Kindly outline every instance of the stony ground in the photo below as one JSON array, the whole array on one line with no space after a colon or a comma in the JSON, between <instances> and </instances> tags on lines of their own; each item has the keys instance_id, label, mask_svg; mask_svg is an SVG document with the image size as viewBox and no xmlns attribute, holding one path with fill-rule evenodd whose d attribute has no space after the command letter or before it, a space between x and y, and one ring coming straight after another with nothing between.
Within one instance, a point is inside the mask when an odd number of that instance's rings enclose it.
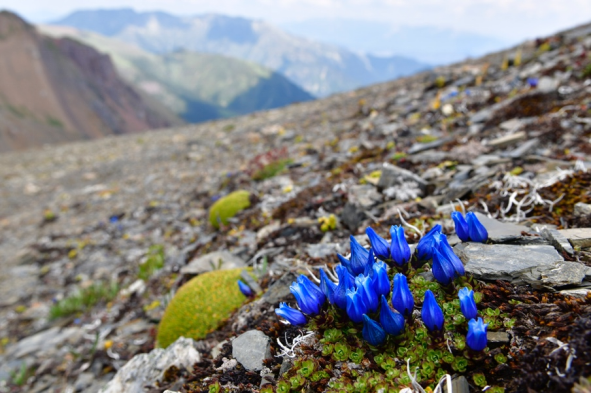
<instances>
[{"instance_id":1,"label":"stony ground","mask_svg":"<svg viewBox=\"0 0 591 394\"><path fill-rule=\"evenodd\" d=\"M166 351L152 352L134 386L109 384L108 389L208 391L213 383L236 391L278 389L281 368L289 358L276 343L278 337L290 342L300 334L280 324L272 311L279 301L290 300L288 289L293 274L311 267L336 264L336 252L347 253L349 234L361 235L368 224L385 236L390 226L405 221L424 230L440 222L470 275L481 283L487 307L500 309L515 322L494 328L500 346L512 358L487 379L509 390L570 391L579 378L591 375L587 348L590 332L591 228L591 157L591 29L587 26L487 57L317 101L233 119L87 143L78 143L0 156L0 356L2 391L98 391L117 375L120 384L127 360L153 349L157 325L173 293L192 276L209 268L210 253L221 252L237 266L259 264L265 255L271 265L259 284L271 292L236 312L225 325L202 341L177 343ZM230 343L224 341L255 328L274 341L262 373L249 370ZM458 243L449 216L453 206L479 212L492 237L489 245ZM208 209L219 197L243 188L255 195L252 206L217 231L208 223ZM80 313L57 313L54 305L89 287L102 294ZM291 159L283 172L262 180L253 180L267 159ZM142 268L162 246L163 268L146 274ZM336 227L322 232L318 218L338 217ZM327 380L307 389L333 390ZM409 243L416 243L420 237L407 226ZM480 390L468 375L471 390ZM365 368L377 368L370 359ZM176 362L177 372L167 369Z\"/></svg>"}]
</instances>

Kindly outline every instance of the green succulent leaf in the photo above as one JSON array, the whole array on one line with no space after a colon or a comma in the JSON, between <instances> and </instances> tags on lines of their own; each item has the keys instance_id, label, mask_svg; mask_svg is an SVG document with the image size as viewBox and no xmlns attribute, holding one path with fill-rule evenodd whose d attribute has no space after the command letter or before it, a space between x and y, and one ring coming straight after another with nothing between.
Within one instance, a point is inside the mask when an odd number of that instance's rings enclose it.
<instances>
[{"instance_id":1,"label":"green succulent leaf","mask_svg":"<svg viewBox=\"0 0 591 394\"><path fill-rule=\"evenodd\" d=\"M477 373L472 376L475 384L480 387L485 387L487 384L485 376L481 373Z\"/></svg>"}]
</instances>

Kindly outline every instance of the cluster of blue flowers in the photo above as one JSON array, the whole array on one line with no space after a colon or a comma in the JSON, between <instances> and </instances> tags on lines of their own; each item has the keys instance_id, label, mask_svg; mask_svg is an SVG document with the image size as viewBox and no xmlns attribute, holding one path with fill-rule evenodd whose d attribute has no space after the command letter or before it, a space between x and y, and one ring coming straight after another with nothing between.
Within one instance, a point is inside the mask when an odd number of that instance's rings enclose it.
<instances>
[{"instance_id":1,"label":"cluster of blue flowers","mask_svg":"<svg viewBox=\"0 0 591 394\"><path fill-rule=\"evenodd\" d=\"M292 308L283 303L275 310L278 315L294 325L302 325L306 323L306 315L311 316L317 315L326 301L345 311L350 319L356 323L363 323L362 337L370 344L374 346L382 345L388 335L396 336L404 331L406 319L411 317L415 303L405 275L398 273L393 277L393 284L389 279L387 262L399 266L409 263L412 256L402 226L391 226L391 243L382 238L370 227L366 231L372 246L368 251L351 235L350 239L351 253L350 260L338 254L341 264L336 266L335 271L338 277L338 284L331 281L326 273L321 269L319 287L302 274L289 288L296 298L300 310ZM437 225L421 239L417 247L417 255L420 260L432 259L432 269L435 279L444 285L450 284L453 279L465 273L463 264L453 251L445 235L441 233L441 226ZM466 287L459 291L460 306L463 314L469 321L466 343L472 350L481 351L486 347L486 337L487 325L479 318L473 292ZM444 323L444 315L431 290L426 290L421 311L422 321L430 332L442 332ZM469 213L467 222L460 216L466 225L460 231L465 229L471 240L484 242L488 236L485 229L474 215ZM368 315L379 313L378 322ZM458 230L457 219L453 217Z\"/></svg>"}]
</instances>

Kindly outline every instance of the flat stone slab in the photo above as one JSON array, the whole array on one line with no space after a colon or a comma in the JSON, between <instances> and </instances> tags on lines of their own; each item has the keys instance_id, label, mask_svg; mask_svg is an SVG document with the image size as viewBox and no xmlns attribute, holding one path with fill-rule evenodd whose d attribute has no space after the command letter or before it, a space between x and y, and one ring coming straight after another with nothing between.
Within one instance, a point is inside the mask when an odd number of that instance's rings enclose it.
<instances>
[{"instance_id":1,"label":"flat stone slab","mask_svg":"<svg viewBox=\"0 0 591 394\"><path fill-rule=\"evenodd\" d=\"M489 217L479 212L475 212L475 214L479 220L487 230L490 240L495 243L501 243L520 238L523 231L529 232L531 230L527 227L510 223L505 223Z\"/></svg>"},{"instance_id":2,"label":"flat stone slab","mask_svg":"<svg viewBox=\"0 0 591 394\"><path fill-rule=\"evenodd\" d=\"M305 249L308 255L313 258L323 258L331 256L336 257L337 253L343 254L347 252L348 247L344 247L338 243L321 243L317 244L308 244Z\"/></svg>"},{"instance_id":3,"label":"flat stone slab","mask_svg":"<svg viewBox=\"0 0 591 394\"><path fill-rule=\"evenodd\" d=\"M513 133L495 139L488 142L488 146L495 148L503 148L523 140L527 137L525 132L517 132Z\"/></svg>"},{"instance_id":4,"label":"flat stone slab","mask_svg":"<svg viewBox=\"0 0 591 394\"><path fill-rule=\"evenodd\" d=\"M250 371L257 371L262 370L264 360L272 357L270 349L270 338L260 331L256 330L250 330L239 336L232 341L232 356L245 367L244 368Z\"/></svg>"},{"instance_id":5,"label":"flat stone slab","mask_svg":"<svg viewBox=\"0 0 591 394\"><path fill-rule=\"evenodd\" d=\"M581 247L583 248L591 246L591 228L577 228L575 229L558 230L559 233L566 237L573 247Z\"/></svg>"},{"instance_id":6,"label":"flat stone slab","mask_svg":"<svg viewBox=\"0 0 591 394\"><path fill-rule=\"evenodd\" d=\"M183 274L189 274L196 275L211 271L214 269L227 269L242 268L246 266L245 262L243 260L227 251L216 251L196 258L190 261L188 265L181 268L180 272ZM219 264L221 259L221 265Z\"/></svg>"},{"instance_id":7,"label":"flat stone slab","mask_svg":"<svg viewBox=\"0 0 591 394\"><path fill-rule=\"evenodd\" d=\"M33 355L40 357L50 355L57 352L61 347L78 342L84 333L83 329L76 327L65 328L63 330L58 327L53 327L49 329L25 338L13 345L7 348L6 357L18 359L29 355Z\"/></svg>"},{"instance_id":8,"label":"flat stone slab","mask_svg":"<svg viewBox=\"0 0 591 394\"><path fill-rule=\"evenodd\" d=\"M541 235L549 241L554 247L560 251L563 251L571 255L574 254L574 250L566 237L561 233L558 230L545 228L541 231Z\"/></svg>"},{"instance_id":9,"label":"flat stone slab","mask_svg":"<svg viewBox=\"0 0 591 394\"><path fill-rule=\"evenodd\" d=\"M586 267L578 263L564 261L562 257L553 246L545 245L491 245L475 243L463 243L453 247L456 253L464 263L466 272L479 279L490 280L506 280L518 284L529 284L536 287L555 287L580 284L585 277Z\"/></svg>"}]
</instances>

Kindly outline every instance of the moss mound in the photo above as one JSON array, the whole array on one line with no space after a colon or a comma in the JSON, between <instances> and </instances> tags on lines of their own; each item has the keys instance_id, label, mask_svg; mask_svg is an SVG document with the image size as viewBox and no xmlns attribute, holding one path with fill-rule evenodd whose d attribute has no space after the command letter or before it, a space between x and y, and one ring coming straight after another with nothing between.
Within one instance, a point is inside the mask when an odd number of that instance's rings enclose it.
<instances>
[{"instance_id":1,"label":"moss mound","mask_svg":"<svg viewBox=\"0 0 591 394\"><path fill-rule=\"evenodd\" d=\"M159 326L157 337L157 346L166 347L182 336L198 340L217 328L230 314L244 302L246 298L240 291L237 284L242 268L237 269L213 271L195 277L180 288L167 307Z\"/></svg>"},{"instance_id":2,"label":"moss mound","mask_svg":"<svg viewBox=\"0 0 591 394\"><path fill-rule=\"evenodd\" d=\"M228 223L228 219L232 217L242 210L250 206L250 192L243 190L239 190L229 194L226 196L220 199L211 206L209 216L209 221L215 228L219 228L219 222L226 224Z\"/></svg>"}]
</instances>

